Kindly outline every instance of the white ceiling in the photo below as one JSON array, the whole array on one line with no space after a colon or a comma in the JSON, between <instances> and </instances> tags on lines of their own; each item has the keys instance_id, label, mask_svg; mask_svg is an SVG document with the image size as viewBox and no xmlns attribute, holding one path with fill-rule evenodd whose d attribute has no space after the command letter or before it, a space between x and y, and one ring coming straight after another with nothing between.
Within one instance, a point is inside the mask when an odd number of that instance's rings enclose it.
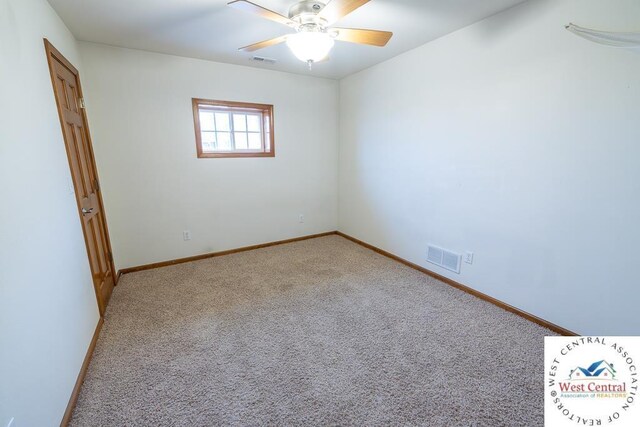
<instances>
[{"instance_id":1,"label":"white ceiling","mask_svg":"<svg viewBox=\"0 0 640 427\"><path fill-rule=\"evenodd\" d=\"M335 24L340 27L365 28L392 31L394 36L386 47L381 48L337 42L327 61L316 64L310 72L306 64L296 59L284 44L263 49L252 54L240 52L236 48L291 32L288 27L226 6L227 0L48 0L78 40L87 41L182 56L332 78L341 78L376 64L522 2L525 0L372 0ZM251 0L265 7L285 15L296 0ZM265 64L249 60L254 55L277 59L277 64Z\"/></svg>"}]
</instances>

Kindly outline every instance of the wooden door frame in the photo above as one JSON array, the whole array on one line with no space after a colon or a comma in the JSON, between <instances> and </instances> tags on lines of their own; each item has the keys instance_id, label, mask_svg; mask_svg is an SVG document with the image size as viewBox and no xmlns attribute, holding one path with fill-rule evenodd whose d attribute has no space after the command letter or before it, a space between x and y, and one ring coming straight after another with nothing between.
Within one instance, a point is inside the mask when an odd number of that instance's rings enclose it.
<instances>
[{"instance_id":1,"label":"wooden door frame","mask_svg":"<svg viewBox=\"0 0 640 427\"><path fill-rule=\"evenodd\" d=\"M63 112L57 99L57 95L55 91L56 79L53 63L54 58L60 62L72 72L76 79L78 94L81 98L85 98L82 91L80 76L78 70L49 42L47 38L43 38L51 80L63 137L65 124L63 117ZM85 108L80 108L83 121L92 164L98 184L97 192L99 205L103 216L108 254L108 261L111 267L111 271L113 276L114 286L116 286L118 281L118 276L116 272L113 257L113 253L109 233L106 214L103 201L99 175L95 161L95 157ZM87 254L87 258L89 258L89 241L87 237L85 227L82 226L83 218L81 211L82 207L77 196L77 190L74 183L74 196L76 200L77 208L86 248ZM101 317L103 317L106 307L102 306L98 290L95 283L93 283L96 298ZM65 142L65 150L67 154L70 170L72 169L71 154Z\"/></svg>"}]
</instances>

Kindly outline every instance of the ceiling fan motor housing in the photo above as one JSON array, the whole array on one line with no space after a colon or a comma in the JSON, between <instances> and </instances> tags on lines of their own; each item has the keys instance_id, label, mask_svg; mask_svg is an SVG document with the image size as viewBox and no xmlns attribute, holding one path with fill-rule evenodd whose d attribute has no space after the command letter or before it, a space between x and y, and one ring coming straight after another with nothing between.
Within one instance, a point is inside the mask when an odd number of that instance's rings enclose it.
<instances>
[{"instance_id":1,"label":"ceiling fan motor housing","mask_svg":"<svg viewBox=\"0 0 640 427\"><path fill-rule=\"evenodd\" d=\"M289 10L289 18L294 21L300 24L301 28L307 31L323 31L327 24L327 21L317 15L325 7L324 3L314 0L305 0L293 5Z\"/></svg>"}]
</instances>

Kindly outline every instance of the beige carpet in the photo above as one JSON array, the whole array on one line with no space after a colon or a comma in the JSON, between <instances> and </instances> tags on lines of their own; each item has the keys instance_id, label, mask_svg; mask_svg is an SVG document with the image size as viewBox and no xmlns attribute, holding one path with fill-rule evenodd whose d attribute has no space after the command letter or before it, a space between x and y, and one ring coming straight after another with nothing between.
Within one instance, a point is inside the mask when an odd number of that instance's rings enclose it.
<instances>
[{"instance_id":1,"label":"beige carpet","mask_svg":"<svg viewBox=\"0 0 640 427\"><path fill-rule=\"evenodd\" d=\"M114 291L102 332L70 425L77 426L194 426L323 425L535 426L543 424L543 338L549 331L337 236L332 236L126 275Z\"/></svg>"}]
</instances>

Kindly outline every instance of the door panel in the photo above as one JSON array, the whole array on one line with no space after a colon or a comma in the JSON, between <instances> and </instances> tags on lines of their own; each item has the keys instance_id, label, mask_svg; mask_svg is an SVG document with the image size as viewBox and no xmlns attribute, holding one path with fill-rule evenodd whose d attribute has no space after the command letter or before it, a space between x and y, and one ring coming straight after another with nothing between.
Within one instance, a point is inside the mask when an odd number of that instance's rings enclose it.
<instances>
[{"instance_id":1,"label":"door panel","mask_svg":"<svg viewBox=\"0 0 640 427\"><path fill-rule=\"evenodd\" d=\"M93 282L101 315L103 315L115 284L115 275L108 232L91 143L85 114L82 104L82 94L78 72L46 39L45 46L65 144L72 176L79 213L81 220Z\"/></svg>"}]
</instances>

